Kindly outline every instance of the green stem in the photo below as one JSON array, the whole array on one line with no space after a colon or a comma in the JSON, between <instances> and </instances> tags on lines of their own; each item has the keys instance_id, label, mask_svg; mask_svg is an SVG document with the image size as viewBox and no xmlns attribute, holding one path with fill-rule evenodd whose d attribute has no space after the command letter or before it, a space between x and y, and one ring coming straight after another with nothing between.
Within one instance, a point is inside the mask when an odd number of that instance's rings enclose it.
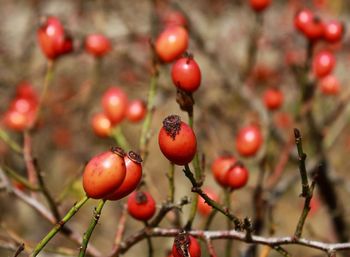
<instances>
[{"instance_id":1,"label":"green stem","mask_svg":"<svg viewBox=\"0 0 350 257\"><path fill-rule=\"evenodd\" d=\"M230 209L231 207L231 193L227 188L224 192L224 200L226 207ZM226 257L230 257L231 256L232 242L234 241L230 240L227 240L226 242L225 251L225 255ZM231 221L227 219L227 230L231 230L232 228L232 223Z\"/></svg>"},{"instance_id":2,"label":"green stem","mask_svg":"<svg viewBox=\"0 0 350 257\"><path fill-rule=\"evenodd\" d=\"M175 165L172 163L170 163L170 168L169 168L167 176L169 185L168 200L169 202L173 203L174 201L175 188L174 183L174 175Z\"/></svg>"},{"instance_id":3,"label":"green stem","mask_svg":"<svg viewBox=\"0 0 350 257\"><path fill-rule=\"evenodd\" d=\"M93 218L92 219L86 232L84 233L83 240L80 250L78 257L84 257L86 252L87 246L92 234L94 229L97 224L101 214L103 207L106 202L106 200L100 200L94 212Z\"/></svg>"},{"instance_id":4,"label":"green stem","mask_svg":"<svg viewBox=\"0 0 350 257\"><path fill-rule=\"evenodd\" d=\"M212 223L215 217L218 212L216 209L213 209L209 215L204 226L204 230L209 230Z\"/></svg>"},{"instance_id":5,"label":"green stem","mask_svg":"<svg viewBox=\"0 0 350 257\"><path fill-rule=\"evenodd\" d=\"M120 125L117 125L112 131L111 135L114 139L118 145L124 149L129 149L130 147L128 142L126 138L123 133Z\"/></svg>"},{"instance_id":6,"label":"green stem","mask_svg":"<svg viewBox=\"0 0 350 257\"><path fill-rule=\"evenodd\" d=\"M147 113L145 118L143 122L140 139L139 146L141 155L144 161L144 163L146 159L148 154L147 147L149 139L149 131L153 115L154 109L154 101L157 91L159 74L157 66L155 63L155 70L151 78L150 83L147 102Z\"/></svg>"},{"instance_id":7,"label":"green stem","mask_svg":"<svg viewBox=\"0 0 350 257\"><path fill-rule=\"evenodd\" d=\"M22 154L22 150L20 146L14 141L11 138L4 130L0 128L0 139L5 143L15 152L19 154Z\"/></svg>"},{"instance_id":8,"label":"green stem","mask_svg":"<svg viewBox=\"0 0 350 257\"><path fill-rule=\"evenodd\" d=\"M38 106L37 111L36 118L33 124L33 126L34 126L41 114L43 105L47 95L48 88L52 81L54 73L54 61L52 60L48 60L47 64L47 68L44 80L44 82L42 90L40 97Z\"/></svg>"},{"instance_id":9,"label":"green stem","mask_svg":"<svg viewBox=\"0 0 350 257\"><path fill-rule=\"evenodd\" d=\"M39 191L40 189L40 188L34 185L27 180L27 179L20 175L15 171L9 167L5 165L3 167L4 170L11 178L25 186L26 188L32 191Z\"/></svg>"},{"instance_id":10,"label":"green stem","mask_svg":"<svg viewBox=\"0 0 350 257\"><path fill-rule=\"evenodd\" d=\"M75 204L74 205L67 213L62 219L62 220L57 223L52 229L36 246L30 257L34 257L38 255L39 253L45 246L57 233L57 232L61 230L65 223L69 221L78 211L86 202L89 199L86 195L85 197Z\"/></svg>"}]
</instances>

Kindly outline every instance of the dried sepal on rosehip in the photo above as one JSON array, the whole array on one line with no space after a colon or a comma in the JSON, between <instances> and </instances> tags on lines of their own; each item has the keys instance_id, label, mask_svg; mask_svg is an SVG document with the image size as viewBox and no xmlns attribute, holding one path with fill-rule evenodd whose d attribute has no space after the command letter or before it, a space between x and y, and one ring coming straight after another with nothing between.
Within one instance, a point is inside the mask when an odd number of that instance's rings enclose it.
<instances>
[{"instance_id":1,"label":"dried sepal on rosehip","mask_svg":"<svg viewBox=\"0 0 350 257\"><path fill-rule=\"evenodd\" d=\"M126 174L126 168L124 159L125 153L120 147L112 147L111 150L102 153L95 156L89 161L84 170L83 175L83 187L85 191L87 196L91 198L98 199L104 198L117 189L121 186L125 178Z\"/></svg>"},{"instance_id":2,"label":"dried sepal on rosehip","mask_svg":"<svg viewBox=\"0 0 350 257\"><path fill-rule=\"evenodd\" d=\"M166 158L173 163L179 165L184 165L190 163L194 157L196 152L197 146L196 137L191 127L189 127L186 123L182 122L179 116L175 115L171 115L164 119L162 128L160 130L158 137L158 141L160 149Z\"/></svg>"},{"instance_id":3,"label":"dried sepal on rosehip","mask_svg":"<svg viewBox=\"0 0 350 257\"><path fill-rule=\"evenodd\" d=\"M190 235L185 231L181 232L175 237L172 249L172 253L174 257L200 257L201 255L201 250L200 246L198 242L194 237Z\"/></svg>"},{"instance_id":4,"label":"dried sepal on rosehip","mask_svg":"<svg viewBox=\"0 0 350 257\"><path fill-rule=\"evenodd\" d=\"M136 191L132 193L131 193L128 199L127 204L127 209L129 214L134 218L141 221L146 221L152 218L153 215L155 214L156 208L155 202L153 198L150 193L141 191Z\"/></svg>"}]
</instances>

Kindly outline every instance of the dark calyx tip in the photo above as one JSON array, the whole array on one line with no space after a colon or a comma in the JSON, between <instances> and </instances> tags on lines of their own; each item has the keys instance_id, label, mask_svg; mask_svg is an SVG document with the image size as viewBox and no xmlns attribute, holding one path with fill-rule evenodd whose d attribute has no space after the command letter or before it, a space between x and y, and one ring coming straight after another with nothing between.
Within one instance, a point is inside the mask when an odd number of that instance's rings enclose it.
<instances>
[{"instance_id":1,"label":"dark calyx tip","mask_svg":"<svg viewBox=\"0 0 350 257\"><path fill-rule=\"evenodd\" d=\"M135 200L136 198L136 203L138 204L142 204L147 203L147 197L145 193L141 191L137 191L136 193Z\"/></svg>"},{"instance_id":2,"label":"dark calyx tip","mask_svg":"<svg viewBox=\"0 0 350 257\"><path fill-rule=\"evenodd\" d=\"M120 157L124 157L126 154L124 150L120 147L114 146L115 147L111 147L111 152L120 156Z\"/></svg>"},{"instance_id":3,"label":"dark calyx tip","mask_svg":"<svg viewBox=\"0 0 350 257\"><path fill-rule=\"evenodd\" d=\"M163 122L163 127L166 131L168 135L172 137L173 141L179 132L181 128L181 120L179 116L177 115L171 115L167 117L166 117Z\"/></svg>"},{"instance_id":4,"label":"dark calyx tip","mask_svg":"<svg viewBox=\"0 0 350 257\"><path fill-rule=\"evenodd\" d=\"M129 159L139 164L141 164L143 160L142 160L141 156L137 153L133 151L129 151L127 155Z\"/></svg>"},{"instance_id":5,"label":"dark calyx tip","mask_svg":"<svg viewBox=\"0 0 350 257\"><path fill-rule=\"evenodd\" d=\"M182 231L176 236L174 242L177 252L181 254L181 256L185 257L189 257L188 248L190 244L190 240L189 235L186 231Z\"/></svg>"}]
</instances>

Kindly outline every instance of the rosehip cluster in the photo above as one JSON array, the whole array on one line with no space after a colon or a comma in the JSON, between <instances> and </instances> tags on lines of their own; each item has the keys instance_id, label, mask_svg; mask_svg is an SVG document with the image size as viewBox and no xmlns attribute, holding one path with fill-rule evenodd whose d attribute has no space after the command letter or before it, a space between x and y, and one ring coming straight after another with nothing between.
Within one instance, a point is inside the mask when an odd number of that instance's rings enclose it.
<instances>
[{"instance_id":1,"label":"rosehip cluster","mask_svg":"<svg viewBox=\"0 0 350 257\"><path fill-rule=\"evenodd\" d=\"M94 132L97 136L104 137L109 136L113 128L121 123L125 118L132 122L138 122L142 120L146 114L146 106L143 101L138 99L133 101L129 102L126 94L121 88L113 86L108 88L105 92L102 97L102 104L103 112L98 113L93 116L91 124Z\"/></svg>"},{"instance_id":2,"label":"rosehip cluster","mask_svg":"<svg viewBox=\"0 0 350 257\"><path fill-rule=\"evenodd\" d=\"M48 17L44 18L37 32L38 41L42 51L47 58L51 60L54 60L63 55L69 53L73 51L73 40L71 36L67 34L62 24L58 18L53 16Z\"/></svg>"},{"instance_id":3,"label":"rosehip cluster","mask_svg":"<svg viewBox=\"0 0 350 257\"><path fill-rule=\"evenodd\" d=\"M39 101L38 96L31 84L27 83L28 82L24 82L17 85L16 92L14 97L10 103L9 107L5 113L3 118L3 122L6 127L12 130L16 131L21 132L32 127L34 124L36 118Z\"/></svg>"},{"instance_id":4,"label":"rosehip cluster","mask_svg":"<svg viewBox=\"0 0 350 257\"><path fill-rule=\"evenodd\" d=\"M320 17L316 16L311 10L305 8L300 10L296 14L294 18L294 24L295 28L303 34L307 38L311 41L324 40L329 43L335 43L340 42L343 36L344 32L344 26L341 21L333 20L327 22L323 22Z\"/></svg>"},{"instance_id":5,"label":"rosehip cluster","mask_svg":"<svg viewBox=\"0 0 350 257\"><path fill-rule=\"evenodd\" d=\"M142 160L139 155L132 151L127 154L119 147L112 147L110 151L104 152L93 157L86 166L83 173L83 187L88 197L96 199L118 200L126 196L136 189L142 177Z\"/></svg>"},{"instance_id":6,"label":"rosehip cluster","mask_svg":"<svg viewBox=\"0 0 350 257\"><path fill-rule=\"evenodd\" d=\"M224 156L219 156L212 164L211 169L214 177L217 182L220 186L234 190L239 189L245 186L248 181L249 177L249 173L246 167L240 162L236 160L236 158L231 155Z\"/></svg>"}]
</instances>

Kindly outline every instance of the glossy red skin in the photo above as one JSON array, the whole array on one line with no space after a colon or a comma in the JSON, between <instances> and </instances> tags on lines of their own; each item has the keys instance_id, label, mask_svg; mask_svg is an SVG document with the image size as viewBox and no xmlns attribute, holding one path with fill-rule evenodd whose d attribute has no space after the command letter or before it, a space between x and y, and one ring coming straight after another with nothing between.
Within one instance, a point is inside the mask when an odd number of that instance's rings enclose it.
<instances>
[{"instance_id":1,"label":"glossy red skin","mask_svg":"<svg viewBox=\"0 0 350 257\"><path fill-rule=\"evenodd\" d=\"M237 160L235 157L231 156L221 156L217 158L216 158L214 162L212 163L211 170L215 179L221 186L225 187L227 186L226 175L227 171L228 173L229 168L235 164Z\"/></svg>"},{"instance_id":2,"label":"glossy red skin","mask_svg":"<svg viewBox=\"0 0 350 257\"><path fill-rule=\"evenodd\" d=\"M342 23L336 20L335 20L327 22L324 26L324 34L323 36L326 41L330 43L335 43L341 41L342 38L344 33L344 27Z\"/></svg>"},{"instance_id":3,"label":"glossy red skin","mask_svg":"<svg viewBox=\"0 0 350 257\"><path fill-rule=\"evenodd\" d=\"M196 91L199 87L201 82L201 72L199 67L197 63L194 59L188 57L184 57L179 59L173 64L171 72L172 79L175 86L184 91L188 92L192 92Z\"/></svg>"},{"instance_id":4,"label":"glossy red skin","mask_svg":"<svg viewBox=\"0 0 350 257\"><path fill-rule=\"evenodd\" d=\"M124 118L125 117L128 105L128 100L127 96L121 88L115 87L109 87L102 97L102 105L104 112L113 125L115 125L121 122Z\"/></svg>"},{"instance_id":5,"label":"glossy red skin","mask_svg":"<svg viewBox=\"0 0 350 257\"><path fill-rule=\"evenodd\" d=\"M3 118L3 122L5 126L9 129L19 132L23 132L25 130L30 127L31 121L34 118L31 118L27 115L24 113L19 112L14 110L9 110L7 111L6 111Z\"/></svg>"},{"instance_id":6,"label":"glossy red skin","mask_svg":"<svg viewBox=\"0 0 350 257\"><path fill-rule=\"evenodd\" d=\"M164 127L162 127L159 133L158 137L158 141L160 149L166 158L173 163L179 165L184 165L190 163L194 157L197 148L197 144L196 137L192 129L185 123L181 121L180 129L179 133L175 136L174 140L170 135L168 135Z\"/></svg>"},{"instance_id":7,"label":"glossy red skin","mask_svg":"<svg viewBox=\"0 0 350 257\"><path fill-rule=\"evenodd\" d=\"M236 148L238 152L241 156L248 157L254 156L258 151L262 145L263 141L262 135L260 130L257 126L253 125L249 125L249 126L242 128L238 133L236 137Z\"/></svg>"},{"instance_id":8,"label":"glossy red skin","mask_svg":"<svg viewBox=\"0 0 350 257\"><path fill-rule=\"evenodd\" d=\"M283 103L283 99L284 99L283 93L279 90L277 89L271 88L267 90L266 90L263 96L263 100L265 105L267 109L272 110L276 110L280 108Z\"/></svg>"},{"instance_id":9,"label":"glossy red skin","mask_svg":"<svg viewBox=\"0 0 350 257\"><path fill-rule=\"evenodd\" d=\"M103 113L98 113L92 116L91 125L94 132L96 136L103 137L108 137L110 134L112 129L112 125L110 121L107 116Z\"/></svg>"},{"instance_id":10,"label":"glossy red skin","mask_svg":"<svg viewBox=\"0 0 350 257\"><path fill-rule=\"evenodd\" d=\"M321 91L324 95L338 95L340 91L340 84L338 78L331 74L327 76L322 78L319 82L319 86Z\"/></svg>"},{"instance_id":11,"label":"glossy red skin","mask_svg":"<svg viewBox=\"0 0 350 257\"><path fill-rule=\"evenodd\" d=\"M128 108L126 114L126 118L131 122L136 122L134 123L141 121L145 116L147 112L147 108L144 102L145 101L139 100L138 99L130 102L129 103Z\"/></svg>"},{"instance_id":12,"label":"glossy red skin","mask_svg":"<svg viewBox=\"0 0 350 257\"><path fill-rule=\"evenodd\" d=\"M146 221L150 219L155 213L156 209L155 202L152 196L147 192L143 192L143 194L147 197L147 201L143 203L138 203L136 197L138 192L133 192L133 194L132 192L128 198L127 205L127 207L128 213L134 218L141 221Z\"/></svg>"},{"instance_id":13,"label":"glossy red skin","mask_svg":"<svg viewBox=\"0 0 350 257\"><path fill-rule=\"evenodd\" d=\"M118 200L128 195L133 191L135 190L139 183L142 177L142 165L132 160L127 156L124 157L124 158L126 169L126 176L123 182L119 188L111 194L105 198L108 200Z\"/></svg>"},{"instance_id":14,"label":"glossy red skin","mask_svg":"<svg viewBox=\"0 0 350 257\"><path fill-rule=\"evenodd\" d=\"M171 62L175 60L183 54L186 50L188 46L189 37L186 29L180 26L169 26L163 30L156 40L155 45L156 52L158 56L162 61L167 63Z\"/></svg>"},{"instance_id":15,"label":"glossy red skin","mask_svg":"<svg viewBox=\"0 0 350 257\"><path fill-rule=\"evenodd\" d=\"M188 236L190 237L190 241L188 249L189 253L191 257L201 257L201 250L200 245L196 238L192 237L194 236ZM184 257L183 254L177 251L175 244L173 244L172 253L173 257Z\"/></svg>"},{"instance_id":16,"label":"glossy red skin","mask_svg":"<svg viewBox=\"0 0 350 257\"><path fill-rule=\"evenodd\" d=\"M106 37L102 34L90 34L92 35L88 35L85 40L85 50L92 55L96 57L101 57L107 54L111 49L111 44L108 38Z\"/></svg>"},{"instance_id":17,"label":"glossy red skin","mask_svg":"<svg viewBox=\"0 0 350 257\"><path fill-rule=\"evenodd\" d=\"M303 32L306 37L310 40L319 40L319 39L323 38L324 32L324 25L322 21L317 18L313 18L310 22L306 23L303 29Z\"/></svg>"},{"instance_id":18,"label":"glossy red skin","mask_svg":"<svg viewBox=\"0 0 350 257\"><path fill-rule=\"evenodd\" d=\"M308 9L302 9L297 12L294 18L294 24L295 28L299 30L300 32L304 32L305 26L309 23L314 19L314 14Z\"/></svg>"},{"instance_id":19,"label":"glossy red skin","mask_svg":"<svg viewBox=\"0 0 350 257\"><path fill-rule=\"evenodd\" d=\"M259 12L263 11L264 10L271 4L271 0L251 0L249 1L250 5L250 6L254 11Z\"/></svg>"},{"instance_id":20,"label":"glossy red skin","mask_svg":"<svg viewBox=\"0 0 350 257\"><path fill-rule=\"evenodd\" d=\"M51 16L46 18L46 19L42 26L38 29L37 34L38 41L41 48L46 57L53 60L57 58L61 55L71 52L73 49L72 39L66 36L62 25L58 18Z\"/></svg>"},{"instance_id":21,"label":"glossy red skin","mask_svg":"<svg viewBox=\"0 0 350 257\"><path fill-rule=\"evenodd\" d=\"M125 178L126 174L126 169L125 165L124 158L115 153L108 151L95 156L91 159L86 166L84 170L83 177L83 186L87 196L91 198L98 199L104 198L115 190L121 185Z\"/></svg>"},{"instance_id":22,"label":"glossy red skin","mask_svg":"<svg viewBox=\"0 0 350 257\"><path fill-rule=\"evenodd\" d=\"M198 196L198 203L197 208L198 206L198 211L201 215L206 216L207 216L211 213L212 209L212 207L206 203L204 199L200 196ZM219 197L216 192L212 189L208 187L207 187L202 190L213 200L216 201L220 200L219 199Z\"/></svg>"},{"instance_id":23,"label":"glossy red skin","mask_svg":"<svg viewBox=\"0 0 350 257\"><path fill-rule=\"evenodd\" d=\"M226 175L226 179L228 184L228 187L232 189L233 190L239 189L243 187L247 184L249 177L249 173L247 169L243 166L239 165L235 165L230 169L229 170Z\"/></svg>"},{"instance_id":24,"label":"glossy red skin","mask_svg":"<svg viewBox=\"0 0 350 257\"><path fill-rule=\"evenodd\" d=\"M326 76L330 74L333 70L335 66L336 62L334 55L330 52L325 50L321 51L315 55L313 59L312 66L313 72L316 77L321 78Z\"/></svg>"}]
</instances>

